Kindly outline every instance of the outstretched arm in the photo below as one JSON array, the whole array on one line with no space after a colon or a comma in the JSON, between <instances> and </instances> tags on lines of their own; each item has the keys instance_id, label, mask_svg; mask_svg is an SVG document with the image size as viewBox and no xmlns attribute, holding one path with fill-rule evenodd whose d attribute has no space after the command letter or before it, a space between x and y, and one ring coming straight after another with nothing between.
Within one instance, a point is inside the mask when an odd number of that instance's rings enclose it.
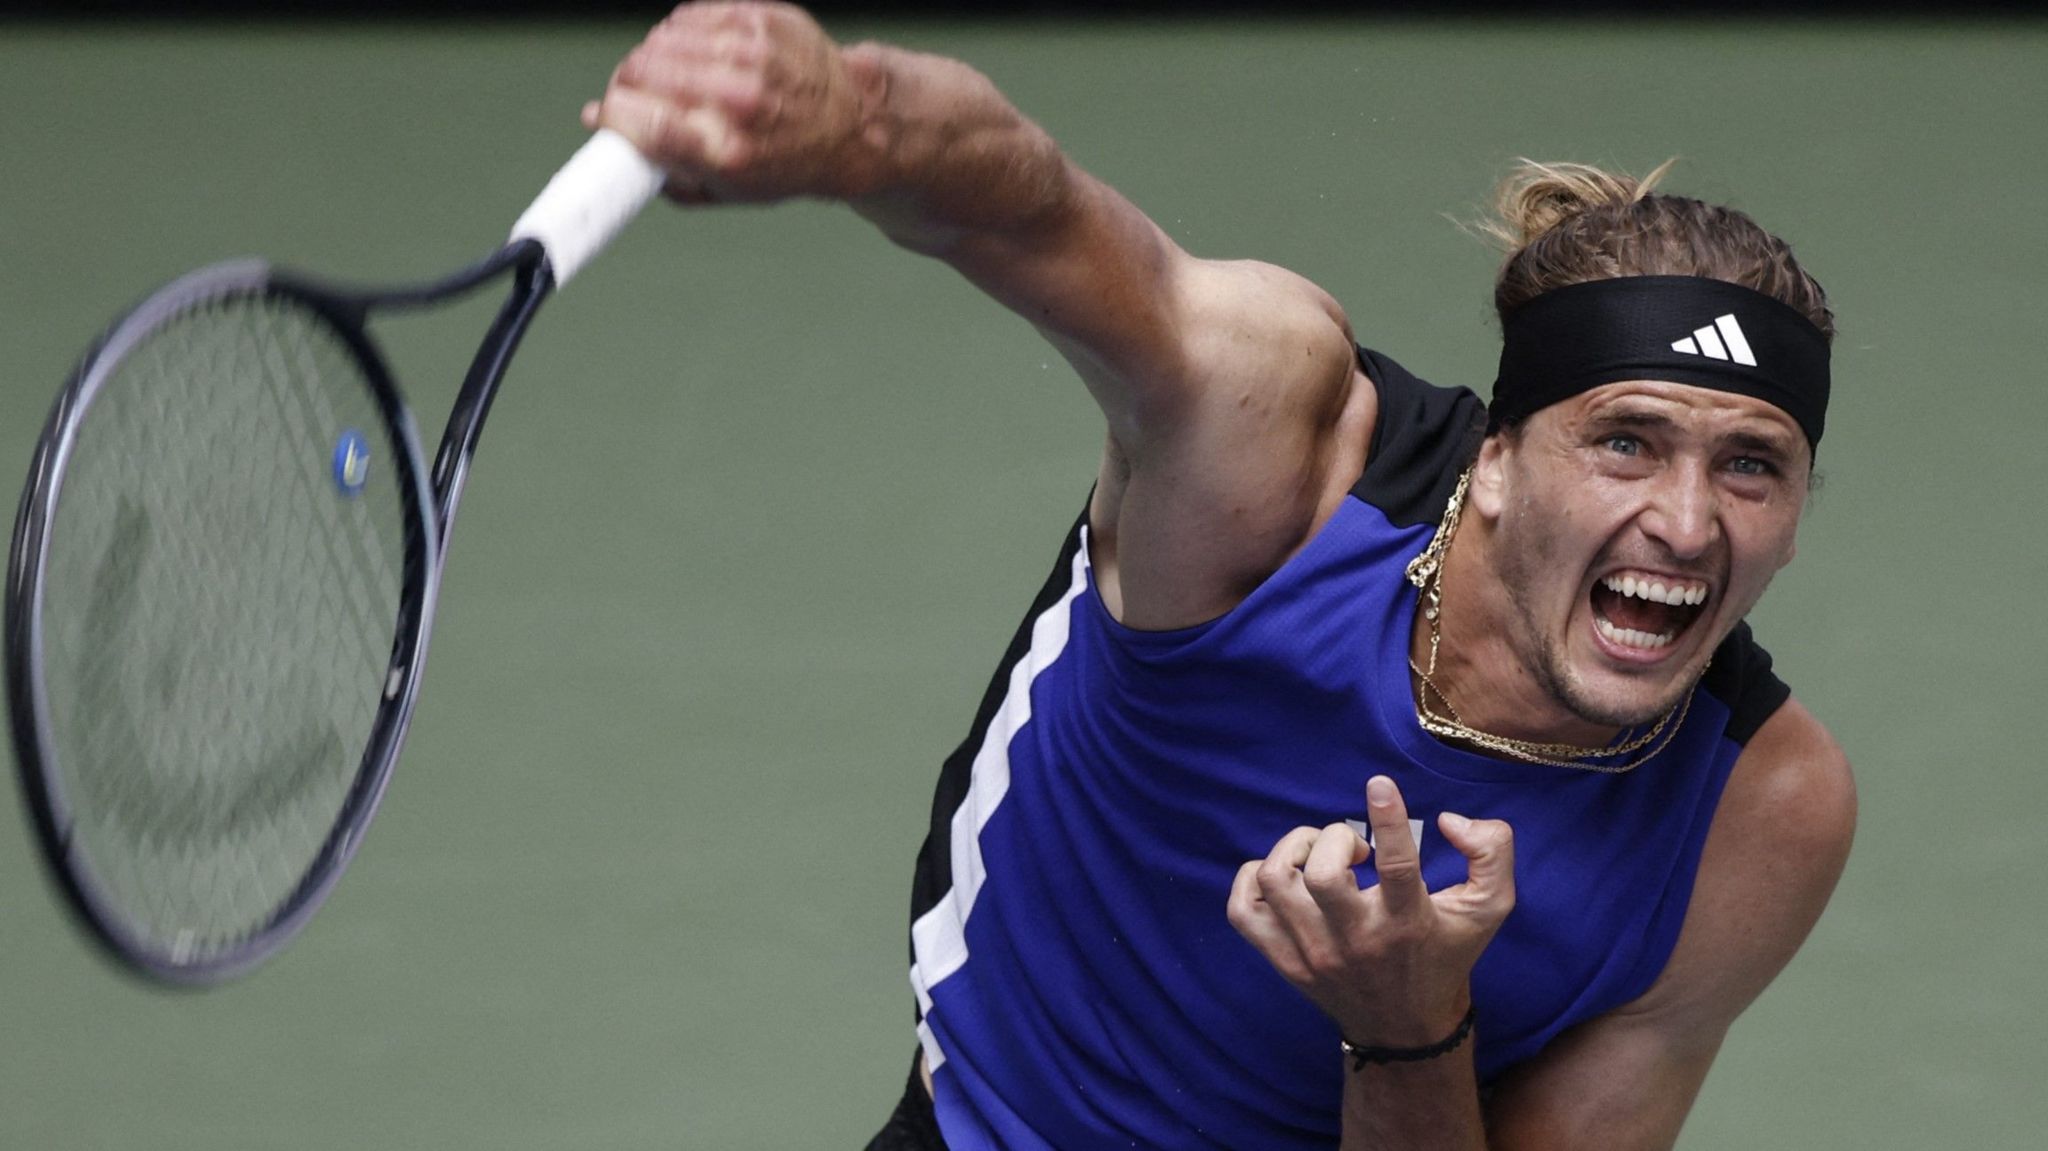
<instances>
[{"instance_id":1,"label":"outstretched arm","mask_svg":"<svg viewBox=\"0 0 2048 1151\"><path fill-rule=\"evenodd\" d=\"M1074 365L1108 419L1109 443L1095 510L1098 579L1126 622L1146 628L1189 624L1227 610L1306 538L1358 474L1372 414L1372 390L1355 369L1346 321L1332 300L1306 281L1267 264L1195 260L1119 194L1075 165L981 75L962 63L873 43L840 48L801 10L776 3L704 3L681 6L623 61L588 121L618 130L671 172L670 194L686 202L762 202L809 196L846 201L901 246L946 261L992 297L1036 326Z\"/></svg>"}]
</instances>

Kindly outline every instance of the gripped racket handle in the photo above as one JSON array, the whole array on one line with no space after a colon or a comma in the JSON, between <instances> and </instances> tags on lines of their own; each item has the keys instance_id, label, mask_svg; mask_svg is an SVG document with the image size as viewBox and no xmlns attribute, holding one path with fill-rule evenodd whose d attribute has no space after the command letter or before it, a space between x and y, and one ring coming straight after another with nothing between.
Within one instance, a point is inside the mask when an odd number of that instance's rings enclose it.
<instances>
[{"instance_id":1,"label":"gripped racket handle","mask_svg":"<svg viewBox=\"0 0 2048 1151\"><path fill-rule=\"evenodd\" d=\"M537 239L545 249L558 289L606 246L662 189L667 173L646 159L621 135L601 128L561 167L514 225L511 240Z\"/></svg>"}]
</instances>

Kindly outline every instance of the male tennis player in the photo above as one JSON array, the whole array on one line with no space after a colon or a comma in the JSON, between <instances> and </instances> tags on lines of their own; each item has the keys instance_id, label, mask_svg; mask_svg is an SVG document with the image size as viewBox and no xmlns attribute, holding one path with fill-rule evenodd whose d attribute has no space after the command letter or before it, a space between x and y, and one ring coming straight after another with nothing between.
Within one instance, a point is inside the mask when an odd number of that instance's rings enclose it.
<instances>
[{"instance_id":1,"label":"male tennis player","mask_svg":"<svg viewBox=\"0 0 2048 1151\"><path fill-rule=\"evenodd\" d=\"M1613 1151L1671 1145L1730 1023L1788 961L1822 911L1850 847L1855 797L1843 753L1777 679L1741 621L1792 552L1827 400L1831 318L1822 292L1780 243L1743 216L1580 167L1531 167L1509 182L1501 227L1515 245L1495 289L1505 340L1492 401L1424 384L1382 354L1356 348L1346 315L1318 288L1275 266L1192 258L1132 205L1082 171L967 65L873 44L839 48L799 9L760 3L683 6L626 58L587 120L620 130L672 173L671 194L691 202L842 198L904 248L940 258L1039 328L1072 363L1108 418L1107 444L1093 495L995 677L968 740L946 764L917 876L911 937L922 1068L875 1148L1596 1148Z\"/></svg>"}]
</instances>

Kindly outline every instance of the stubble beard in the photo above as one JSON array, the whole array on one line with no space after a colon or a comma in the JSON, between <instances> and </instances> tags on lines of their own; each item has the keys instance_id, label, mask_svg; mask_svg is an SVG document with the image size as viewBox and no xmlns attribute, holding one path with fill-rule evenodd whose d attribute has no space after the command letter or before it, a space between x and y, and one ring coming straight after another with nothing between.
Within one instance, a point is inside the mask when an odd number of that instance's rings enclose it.
<instances>
[{"instance_id":1,"label":"stubble beard","mask_svg":"<svg viewBox=\"0 0 2048 1151\"><path fill-rule=\"evenodd\" d=\"M1625 729L1648 725L1672 711L1697 680L1697 674L1688 674L1675 683L1662 698L1636 704L1599 699L1582 684L1557 642L1539 638L1536 658L1527 664L1542 690L1577 718L1589 723ZM1523 627L1531 627L1534 623L1524 614Z\"/></svg>"},{"instance_id":2,"label":"stubble beard","mask_svg":"<svg viewBox=\"0 0 2048 1151\"><path fill-rule=\"evenodd\" d=\"M1627 729L1651 724L1673 710L1694 686L1703 667L1682 676L1658 699L1637 703L1600 698L1584 684L1565 653L1565 641L1552 636L1540 625L1537 607L1528 600L1525 590L1535 585L1539 572L1556 570L1557 565L1539 551L1535 555L1516 547L1503 547L1498 569L1516 618L1508 641L1525 669L1533 676L1541 690L1575 718L1594 725ZM1513 541L1503 536L1500 543L1512 545Z\"/></svg>"}]
</instances>

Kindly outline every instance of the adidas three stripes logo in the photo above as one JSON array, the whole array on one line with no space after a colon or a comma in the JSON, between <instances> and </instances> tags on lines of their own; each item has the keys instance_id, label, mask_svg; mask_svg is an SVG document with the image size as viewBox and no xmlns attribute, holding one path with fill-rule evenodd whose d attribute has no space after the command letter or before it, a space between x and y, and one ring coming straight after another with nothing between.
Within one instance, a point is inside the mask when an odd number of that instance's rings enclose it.
<instances>
[{"instance_id":1,"label":"adidas three stripes logo","mask_svg":"<svg viewBox=\"0 0 2048 1151\"><path fill-rule=\"evenodd\" d=\"M1712 324L1697 329L1689 336L1673 342L1670 346L1674 351L1720 360L1731 360L1736 363L1754 367L1757 363L1745 336L1733 314L1725 314L1716 318Z\"/></svg>"}]
</instances>

